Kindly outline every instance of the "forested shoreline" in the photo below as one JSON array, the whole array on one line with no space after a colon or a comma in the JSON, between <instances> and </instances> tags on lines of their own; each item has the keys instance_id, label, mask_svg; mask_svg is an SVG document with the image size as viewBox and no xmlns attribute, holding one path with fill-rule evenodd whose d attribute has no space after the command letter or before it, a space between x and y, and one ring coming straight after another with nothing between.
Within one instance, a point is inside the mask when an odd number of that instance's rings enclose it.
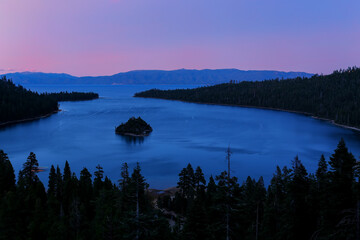
<instances>
[{"instance_id":1,"label":"forested shoreline","mask_svg":"<svg viewBox=\"0 0 360 240\"><path fill-rule=\"evenodd\" d=\"M0 80L0 127L9 124L43 117L59 111L59 101L74 101L95 99L99 97L97 93L66 92L54 93L44 93L40 94L26 89L20 85L16 85L9 79L3 76Z\"/></svg>"},{"instance_id":2,"label":"forested shoreline","mask_svg":"<svg viewBox=\"0 0 360 240\"><path fill-rule=\"evenodd\" d=\"M131 117L126 123L122 123L118 126L115 129L116 134L132 136L137 136L141 137L148 136L153 130L151 126L140 117L136 118L135 117Z\"/></svg>"},{"instance_id":3,"label":"forested shoreline","mask_svg":"<svg viewBox=\"0 0 360 240\"><path fill-rule=\"evenodd\" d=\"M298 157L293 160L290 167L277 168L267 188L261 176L258 180L248 177L243 183L239 183L238 179L224 171L218 175L206 180L200 166L195 169L189 164L179 173L179 180L176 193L153 195L138 163L131 172L126 162L119 171L119 182L113 182L105 176L103 169L99 164L92 175L85 167L81 171L79 177L72 171L67 161L62 172L59 166L51 166L46 188L38 178L39 164L35 154L31 152L19 173L16 181L13 167L6 153L0 150L0 239L151 239L172 239L176 240L189 239L235 239L273 240L336 239L356 240L360 237L359 218L360 198L359 163L347 148L345 143L342 139L328 161L319 155L318 168L315 173L308 173Z\"/></svg>"},{"instance_id":4,"label":"forested shoreline","mask_svg":"<svg viewBox=\"0 0 360 240\"><path fill-rule=\"evenodd\" d=\"M89 100L98 99L99 97L100 96L96 93L92 92L78 92L72 91L74 92L69 92L65 91L65 92L62 91L58 93L46 93L40 94L51 98L59 102L60 101L85 101Z\"/></svg>"},{"instance_id":5,"label":"forested shoreline","mask_svg":"<svg viewBox=\"0 0 360 240\"><path fill-rule=\"evenodd\" d=\"M309 78L298 78L281 80L277 79L257 82L251 82L245 81L241 82L231 81L229 83L191 89L162 90L154 89L142 92L136 93L134 97L156 98L201 103L221 104L265 108L298 112L333 121L338 124L359 128L360 126L360 68L353 67L346 70L335 71L329 75L315 75Z\"/></svg>"}]
</instances>

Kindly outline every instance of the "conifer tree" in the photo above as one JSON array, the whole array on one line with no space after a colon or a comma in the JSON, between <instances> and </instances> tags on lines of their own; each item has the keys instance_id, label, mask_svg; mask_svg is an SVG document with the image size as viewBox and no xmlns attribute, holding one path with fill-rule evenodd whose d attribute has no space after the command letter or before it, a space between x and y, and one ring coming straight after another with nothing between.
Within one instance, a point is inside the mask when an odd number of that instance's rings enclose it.
<instances>
[{"instance_id":1,"label":"conifer tree","mask_svg":"<svg viewBox=\"0 0 360 240\"><path fill-rule=\"evenodd\" d=\"M94 195L96 198L99 194L99 191L102 189L103 185L103 176L104 172L102 167L99 165L97 165L96 168L97 169L94 173L95 178L94 179Z\"/></svg>"},{"instance_id":2,"label":"conifer tree","mask_svg":"<svg viewBox=\"0 0 360 240\"><path fill-rule=\"evenodd\" d=\"M329 185L329 200L330 206L329 217L330 223L329 227L338 226L336 233L338 238L343 238L351 233L354 235L354 225L347 224L347 220L352 211L355 212L356 206L356 202L354 190L355 182L355 175L356 161L353 155L349 152L344 140L341 139L335 151L330 158Z\"/></svg>"},{"instance_id":3,"label":"conifer tree","mask_svg":"<svg viewBox=\"0 0 360 240\"><path fill-rule=\"evenodd\" d=\"M71 179L72 174L71 171L70 166L67 160L65 163L63 178L63 180L65 183L70 181Z\"/></svg>"},{"instance_id":4,"label":"conifer tree","mask_svg":"<svg viewBox=\"0 0 360 240\"><path fill-rule=\"evenodd\" d=\"M126 212L128 209L131 202L130 185L130 179L128 167L128 165L125 161L125 163L123 163L121 170L121 179L119 180L120 198L120 209L118 209L122 212Z\"/></svg>"},{"instance_id":5,"label":"conifer tree","mask_svg":"<svg viewBox=\"0 0 360 240\"><path fill-rule=\"evenodd\" d=\"M310 185L308 174L304 166L297 156L296 156L292 163L292 179L289 186L289 193L288 197L290 198L288 201L291 207L291 211L289 216L291 233L293 234L291 238L300 240L305 239L309 239L315 228L313 228L311 218L310 218L308 198L309 193Z\"/></svg>"},{"instance_id":6,"label":"conifer tree","mask_svg":"<svg viewBox=\"0 0 360 240\"><path fill-rule=\"evenodd\" d=\"M204 175L200 166L198 166L195 171L194 178L194 182L197 195L197 197L198 197L203 194L205 190L206 182Z\"/></svg>"},{"instance_id":7,"label":"conifer tree","mask_svg":"<svg viewBox=\"0 0 360 240\"><path fill-rule=\"evenodd\" d=\"M179 175L179 181L177 186L180 190L184 198L193 198L194 194L195 183L194 178L195 178L194 171L190 163L189 163L186 168L183 168Z\"/></svg>"},{"instance_id":8,"label":"conifer tree","mask_svg":"<svg viewBox=\"0 0 360 240\"><path fill-rule=\"evenodd\" d=\"M7 192L15 189L15 177L14 170L10 161L6 153L5 154L3 150L0 150L0 196L4 195Z\"/></svg>"},{"instance_id":9,"label":"conifer tree","mask_svg":"<svg viewBox=\"0 0 360 240\"><path fill-rule=\"evenodd\" d=\"M56 196L56 192L57 178L55 167L52 164L51 166L49 175L48 186L48 190L47 192L49 196L53 196L54 197Z\"/></svg>"}]
</instances>

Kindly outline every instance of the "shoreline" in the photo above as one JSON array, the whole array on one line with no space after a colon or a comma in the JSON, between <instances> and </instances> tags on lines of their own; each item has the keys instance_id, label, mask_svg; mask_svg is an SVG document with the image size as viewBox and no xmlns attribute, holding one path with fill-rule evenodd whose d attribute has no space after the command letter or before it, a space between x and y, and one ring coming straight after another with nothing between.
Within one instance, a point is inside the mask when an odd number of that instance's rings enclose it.
<instances>
[{"instance_id":1,"label":"shoreline","mask_svg":"<svg viewBox=\"0 0 360 240\"><path fill-rule=\"evenodd\" d=\"M120 133L114 132L118 135L126 136L137 137L143 137L151 135L149 134L143 134L139 135L130 133Z\"/></svg>"},{"instance_id":2,"label":"shoreline","mask_svg":"<svg viewBox=\"0 0 360 240\"><path fill-rule=\"evenodd\" d=\"M54 111L50 113L36 117L29 118L18 120L9 121L4 123L2 123L0 124L0 128L1 128L12 125L19 123L29 122L31 121L38 120L40 119L49 117L54 114L63 111L60 109L55 111Z\"/></svg>"},{"instance_id":3,"label":"shoreline","mask_svg":"<svg viewBox=\"0 0 360 240\"><path fill-rule=\"evenodd\" d=\"M204 104L209 105L228 106L234 107L251 108L267 110L279 111L291 113L299 114L311 117L311 118L328 122L333 125L344 128L360 132L360 128L346 125L337 123L334 120L315 116L313 114L306 112L297 111L293 110L288 110L276 108L267 107L253 106L246 105L228 104L213 103L199 102L194 102L182 100L172 99L157 98L147 97L138 97L141 98L146 98L157 99L175 101L183 102L187 103Z\"/></svg>"}]
</instances>

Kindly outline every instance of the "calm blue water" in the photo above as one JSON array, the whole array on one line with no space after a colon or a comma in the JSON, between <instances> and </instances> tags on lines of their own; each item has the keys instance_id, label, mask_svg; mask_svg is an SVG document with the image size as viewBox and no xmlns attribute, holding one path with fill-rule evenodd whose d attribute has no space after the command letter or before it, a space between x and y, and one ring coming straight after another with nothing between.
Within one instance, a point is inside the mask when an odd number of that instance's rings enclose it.
<instances>
[{"instance_id":1,"label":"calm blue water","mask_svg":"<svg viewBox=\"0 0 360 240\"><path fill-rule=\"evenodd\" d=\"M293 158L298 155L310 173L314 172L319 158L322 153L328 158L332 153L341 137L345 139L349 148L357 158L360 154L360 134L351 130L344 129L319 120L297 114L275 111L225 106L205 105L153 99L132 98L135 92L155 87L165 89L177 87L175 86L49 86L29 85L24 87L41 92L67 90L99 92L101 99L82 102L63 102L60 106L62 112L40 120L16 125L0 130L0 148L7 152L17 173L31 151L35 152L41 166L50 167L52 163L63 168L65 160L69 161L71 168L78 176L81 169L86 166L93 173L97 164L103 165L106 174L114 181L119 180L121 164L126 162L132 167L139 161L144 175L152 188L164 188L176 185L179 171L190 162L195 167L200 164L207 177L215 175L226 169L225 151L229 144L233 153L232 158L233 174L243 181L249 175L255 178L263 175L267 184L275 171L276 165L282 166L290 165ZM133 116L140 116L152 125L154 130L150 136L137 142L114 134L115 126ZM48 172L38 174L43 181L47 181Z\"/></svg>"}]
</instances>

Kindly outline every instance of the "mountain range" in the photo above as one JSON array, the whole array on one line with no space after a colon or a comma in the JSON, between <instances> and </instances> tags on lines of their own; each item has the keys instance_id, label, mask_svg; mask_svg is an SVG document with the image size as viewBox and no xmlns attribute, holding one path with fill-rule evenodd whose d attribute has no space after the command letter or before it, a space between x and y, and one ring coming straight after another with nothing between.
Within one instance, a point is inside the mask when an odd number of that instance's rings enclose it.
<instances>
[{"instance_id":1,"label":"mountain range","mask_svg":"<svg viewBox=\"0 0 360 240\"><path fill-rule=\"evenodd\" d=\"M259 81L278 78L282 79L300 77L310 77L314 74L303 72L291 72L260 70L251 70L247 71L235 69L219 69L209 70L211 69L197 70L180 69L178 70L138 70L120 73L108 76L90 76L78 77L63 73L24 72L9 73L5 75L15 83L20 84L95 84L108 85L153 84L169 84L180 85L184 84L205 85L211 85L228 82L231 80L240 81Z\"/></svg>"}]
</instances>

